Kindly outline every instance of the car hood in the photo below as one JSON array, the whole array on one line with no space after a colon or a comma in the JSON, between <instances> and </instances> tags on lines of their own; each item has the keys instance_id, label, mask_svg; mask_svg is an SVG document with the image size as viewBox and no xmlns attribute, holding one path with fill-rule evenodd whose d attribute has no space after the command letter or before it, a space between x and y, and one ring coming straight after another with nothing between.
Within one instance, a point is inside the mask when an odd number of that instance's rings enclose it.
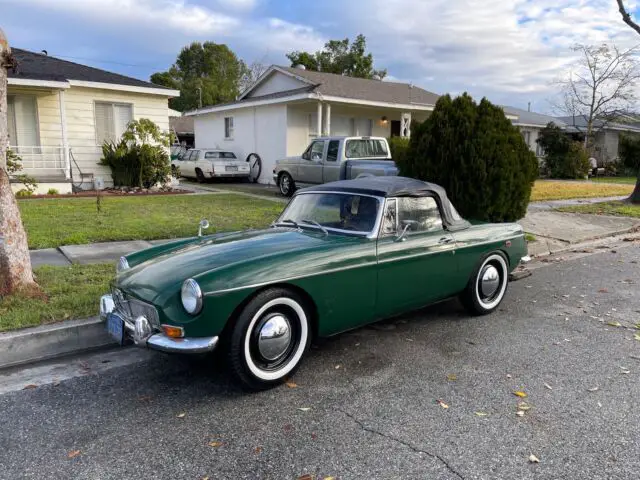
<instances>
[{"instance_id":1,"label":"car hood","mask_svg":"<svg viewBox=\"0 0 640 480\"><path fill-rule=\"evenodd\" d=\"M258 259L281 254L310 250L337 240L330 237L326 237L313 231L300 231L295 229L278 227L266 229L203 237L156 256L120 273L115 280L117 286L143 300L154 302L157 296L169 291L178 290L186 279L199 277L218 269L234 264L254 261Z\"/></svg>"}]
</instances>

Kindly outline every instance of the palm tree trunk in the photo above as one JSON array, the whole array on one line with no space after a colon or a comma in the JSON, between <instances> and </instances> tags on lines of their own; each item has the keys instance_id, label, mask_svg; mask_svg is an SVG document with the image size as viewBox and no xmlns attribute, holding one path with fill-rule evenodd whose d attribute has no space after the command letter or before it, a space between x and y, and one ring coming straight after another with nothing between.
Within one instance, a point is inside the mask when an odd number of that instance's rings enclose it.
<instances>
[{"instance_id":1,"label":"palm tree trunk","mask_svg":"<svg viewBox=\"0 0 640 480\"><path fill-rule=\"evenodd\" d=\"M6 151L8 143L7 109L7 66L11 64L10 48L2 30L0 28L0 296L6 295L24 289L30 290L37 289L32 272L27 239L16 200L10 186L8 174L6 170Z\"/></svg>"}]
</instances>

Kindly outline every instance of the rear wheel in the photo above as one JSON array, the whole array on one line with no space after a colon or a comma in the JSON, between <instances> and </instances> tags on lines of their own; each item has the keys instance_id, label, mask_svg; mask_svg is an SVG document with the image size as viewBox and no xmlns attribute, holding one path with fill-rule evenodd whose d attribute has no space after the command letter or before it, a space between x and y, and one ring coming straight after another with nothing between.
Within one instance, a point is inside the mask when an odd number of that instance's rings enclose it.
<instances>
[{"instance_id":1,"label":"rear wheel","mask_svg":"<svg viewBox=\"0 0 640 480\"><path fill-rule=\"evenodd\" d=\"M493 252L485 257L473 274L465 290L461 296L461 300L466 309L473 315L484 315L492 312L498 307L503 299L507 289L508 281L508 265L504 254L497 252Z\"/></svg>"},{"instance_id":2,"label":"rear wheel","mask_svg":"<svg viewBox=\"0 0 640 480\"><path fill-rule=\"evenodd\" d=\"M279 189L281 194L286 197L291 197L295 190L295 184L290 174L285 172L280 175L278 183Z\"/></svg>"},{"instance_id":3,"label":"rear wheel","mask_svg":"<svg viewBox=\"0 0 640 480\"><path fill-rule=\"evenodd\" d=\"M201 183L205 182L206 178L202 171L199 168L195 170L197 182Z\"/></svg>"},{"instance_id":4,"label":"rear wheel","mask_svg":"<svg viewBox=\"0 0 640 480\"><path fill-rule=\"evenodd\" d=\"M249 164L249 168L250 172L248 178L251 183L257 183L261 174L262 165L261 158L258 154L252 153L248 155L246 160Z\"/></svg>"},{"instance_id":5,"label":"rear wheel","mask_svg":"<svg viewBox=\"0 0 640 480\"><path fill-rule=\"evenodd\" d=\"M260 293L249 302L238 317L230 336L228 355L231 371L244 387L253 390L266 389L280 384L297 369L310 342L310 318L304 300L294 292L280 288L273 288Z\"/></svg>"}]
</instances>

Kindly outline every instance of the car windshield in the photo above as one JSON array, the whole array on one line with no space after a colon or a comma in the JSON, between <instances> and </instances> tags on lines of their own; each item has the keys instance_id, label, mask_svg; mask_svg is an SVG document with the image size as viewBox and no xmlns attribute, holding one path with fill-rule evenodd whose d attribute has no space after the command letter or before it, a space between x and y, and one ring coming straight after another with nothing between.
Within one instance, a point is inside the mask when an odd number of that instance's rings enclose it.
<instances>
[{"instance_id":1,"label":"car windshield","mask_svg":"<svg viewBox=\"0 0 640 480\"><path fill-rule=\"evenodd\" d=\"M275 224L280 225L294 226L319 230L327 232L346 232L362 234L368 234L372 233L376 225L381 204L380 199L370 196L346 193L306 193L295 196Z\"/></svg>"}]
</instances>

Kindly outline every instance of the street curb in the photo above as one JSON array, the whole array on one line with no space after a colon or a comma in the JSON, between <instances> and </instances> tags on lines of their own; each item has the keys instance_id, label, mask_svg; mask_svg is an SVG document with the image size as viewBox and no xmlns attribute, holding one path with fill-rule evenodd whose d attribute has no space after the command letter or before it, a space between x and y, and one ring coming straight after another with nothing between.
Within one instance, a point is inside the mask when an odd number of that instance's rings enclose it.
<instances>
[{"instance_id":1,"label":"street curb","mask_svg":"<svg viewBox=\"0 0 640 480\"><path fill-rule=\"evenodd\" d=\"M116 344L107 332L103 323L97 316L80 320L71 320L54 324L0 333L0 369L49 359L68 354L90 350Z\"/></svg>"},{"instance_id":2,"label":"street curb","mask_svg":"<svg viewBox=\"0 0 640 480\"><path fill-rule=\"evenodd\" d=\"M558 248L549 248L546 241L548 240L555 240L544 237L538 237L541 239L546 240L544 242L547 246L546 248L541 245L538 252L533 252L529 249L529 253L533 258L538 258L561 253L571 252L587 248L594 248L621 240L625 237L633 238L640 241L640 232L638 232L638 225L634 227L610 236L604 236L596 237L577 243L571 243L563 242L562 246ZM537 241L533 243L539 243Z\"/></svg>"}]
</instances>

